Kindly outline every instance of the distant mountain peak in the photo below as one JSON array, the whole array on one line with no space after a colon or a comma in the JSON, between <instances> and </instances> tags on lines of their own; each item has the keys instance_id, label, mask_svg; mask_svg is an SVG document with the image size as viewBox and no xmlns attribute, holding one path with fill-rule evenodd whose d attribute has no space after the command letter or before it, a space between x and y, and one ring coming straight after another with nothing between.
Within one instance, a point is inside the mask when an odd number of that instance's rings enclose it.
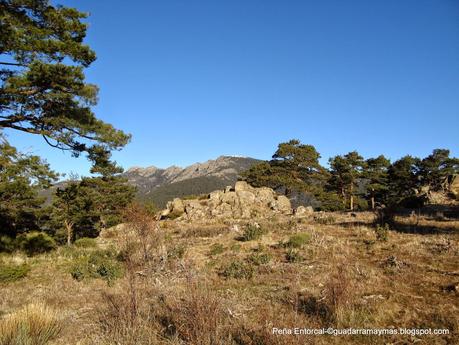
<instances>
[{"instance_id":1,"label":"distant mountain peak","mask_svg":"<svg viewBox=\"0 0 459 345\"><path fill-rule=\"evenodd\" d=\"M247 157L223 155L216 158L200 163L195 163L187 167L183 168L176 166L171 166L165 169L150 166L144 168L136 166L130 168L125 171L124 176L128 178L129 182L137 187L139 196L143 199L151 199L160 206L173 197L179 197L190 194L207 193L219 188L223 188L236 182L239 174L248 169L253 165L259 162L259 160Z\"/></svg>"}]
</instances>

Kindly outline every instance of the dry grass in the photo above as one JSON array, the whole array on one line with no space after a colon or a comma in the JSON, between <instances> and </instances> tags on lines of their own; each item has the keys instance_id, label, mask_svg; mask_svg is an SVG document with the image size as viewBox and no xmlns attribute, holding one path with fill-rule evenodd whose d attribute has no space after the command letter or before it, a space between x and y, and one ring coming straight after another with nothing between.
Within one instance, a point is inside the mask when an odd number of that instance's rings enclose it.
<instances>
[{"instance_id":1,"label":"dry grass","mask_svg":"<svg viewBox=\"0 0 459 345\"><path fill-rule=\"evenodd\" d=\"M122 254L125 275L110 287L98 278L77 282L70 277L67 268L80 251L98 249L76 248L70 254L61 249L52 255L40 255L28 263L33 268L25 278L1 285L0 310L14 314L22 305L41 299L71 319L62 330L55 344L148 344L171 345L186 344L273 345L304 344L454 344L459 330L459 228L455 221L419 219L419 224L434 228L455 230L416 233L413 227L410 232L395 228L390 229L386 241L378 241L372 223L374 215L357 213L355 217L345 214L333 213L333 222L311 219L298 220L290 217L258 221L267 233L257 240L242 242L238 240L248 222L240 222L236 228L233 224L167 222L167 226L153 222L147 227L139 221L144 215L138 216L140 229L132 228L136 217L134 212L133 220L98 242L100 247L115 244ZM381 328L396 327L419 328L448 328L452 334L436 337L370 337L282 336L273 334L271 329L299 327L317 328L328 327ZM251 270L251 279L221 276L222 268L235 261ZM283 244L296 234L310 234L293 249L302 257L302 261L288 262L285 257L288 250ZM411 224L409 219L400 219L400 223ZM212 252L216 248L226 249Z\"/></svg>"},{"instance_id":2,"label":"dry grass","mask_svg":"<svg viewBox=\"0 0 459 345\"><path fill-rule=\"evenodd\" d=\"M30 304L19 310L3 318L0 322L0 345L43 345L47 344L52 340L58 337L61 332L63 324L59 315L56 311L46 306L45 304L40 303L38 304Z\"/></svg>"}]
</instances>

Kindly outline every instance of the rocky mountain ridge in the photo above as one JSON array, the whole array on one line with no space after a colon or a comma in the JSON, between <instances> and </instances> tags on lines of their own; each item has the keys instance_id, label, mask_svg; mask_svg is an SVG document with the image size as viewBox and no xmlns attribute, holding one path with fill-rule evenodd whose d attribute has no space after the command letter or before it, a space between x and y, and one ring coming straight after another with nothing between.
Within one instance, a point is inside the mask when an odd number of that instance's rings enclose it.
<instances>
[{"instance_id":1,"label":"rocky mountain ridge","mask_svg":"<svg viewBox=\"0 0 459 345\"><path fill-rule=\"evenodd\" d=\"M208 193L216 189L223 188L228 185L234 185L240 173L248 169L253 165L261 161L247 157L221 156L216 159L207 161L202 163L196 163L184 168L174 166L164 169L153 166L143 168L141 167L133 167L128 169L123 175L127 178L129 182L137 187L139 198L147 200L151 200L162 207L169 200L174 197L181 197L191 194L195 194Z\"/></svg>"}]
</instances>

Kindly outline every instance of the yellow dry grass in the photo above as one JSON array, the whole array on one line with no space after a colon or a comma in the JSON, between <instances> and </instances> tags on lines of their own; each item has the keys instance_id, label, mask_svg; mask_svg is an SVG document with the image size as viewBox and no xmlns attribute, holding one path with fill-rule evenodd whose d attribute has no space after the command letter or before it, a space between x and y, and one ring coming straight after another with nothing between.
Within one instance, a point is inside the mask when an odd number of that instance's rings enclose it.
<instances>
[{"instance_id":1,"label":"yellow dry grass","mask_svg":"<svg viewBox=\"0 0 459 345\"><path fill-rule=\"evenodd\" d=\"M58 312L48 307L42 303L30 304L6 316L0 320L0 345L43 345L47 344L52 340L58 337L62 329L62 322Z\"/></svg>"},{"instance_id":2,"label":"yellow dry grass","mask_svg":"<svg viewBox=\"0 0 459 345\"><path fill-rule=\"evenodd\" d=\"M459 228L457 221L417 219L420 233L408 217L399 219L400 229L390 229L387 241L378 241L372 223L373 215L369 213L345 214L321 214L319 218L296 219L292 217L256 221L268 231L260 239L245 242L238 240L247 222L209 223L168 222L156 228L152 237L161 243L151 247L151 255L140 255L143 247L130 243L132 248L141 248L133 256L124 278L115 281L114 286L107 286L104 281L96 279L79 282L72 279L68 271L72 258L64 247L53 254L40 256L30 263L32 268L26 278L0 286L0 310L14 315L24 305L40 299L69 320L52 344L78 345L101 344L193 344L275 345L302 344L455 344L458 338L459 324ZM272 327L283 328L299 327L372 328L444 328L450 330L450 335L434 336L280 336L272 334ZM286 258L287 249L283 244L296 233L310 233L309 242L295 249L302 260L291 262ZM234 261L250 266L254 272L251 279L222 276L221 271ZM122 227L103 238L105 248L115 244L121 250L123 245ZM249 260L255 253L270 256L268 261L256 264ZM75 252L95 249L75 248Z\"/></svg>"}]
</instances>

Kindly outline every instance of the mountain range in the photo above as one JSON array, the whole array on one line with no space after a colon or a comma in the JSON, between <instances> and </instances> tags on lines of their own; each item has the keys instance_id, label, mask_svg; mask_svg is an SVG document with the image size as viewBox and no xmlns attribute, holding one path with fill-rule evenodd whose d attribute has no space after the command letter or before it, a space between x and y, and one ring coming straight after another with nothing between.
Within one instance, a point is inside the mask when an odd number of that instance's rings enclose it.
<instances>
[{"instance_id":1,"label":"mountain range","mask_svg":"<svg viewBox=\"0 0 459 345\"><path fill-rule=\"evenodd\" d=\"M222 189L229 185L234 185L241 173L260 161L256 159L247 157L227 156L221 156L214 160L209 160L203 163L196 163L184 168L174 166L164 169L158 168L154 166L144 167L132 167L125 171L123 175L128 179L129 183L137 187L139 199L146 201L152 201L157 207L164 207L166 203L176 197L183 197L208 193L218 189Z\"/></svg>"}]
</instances>

